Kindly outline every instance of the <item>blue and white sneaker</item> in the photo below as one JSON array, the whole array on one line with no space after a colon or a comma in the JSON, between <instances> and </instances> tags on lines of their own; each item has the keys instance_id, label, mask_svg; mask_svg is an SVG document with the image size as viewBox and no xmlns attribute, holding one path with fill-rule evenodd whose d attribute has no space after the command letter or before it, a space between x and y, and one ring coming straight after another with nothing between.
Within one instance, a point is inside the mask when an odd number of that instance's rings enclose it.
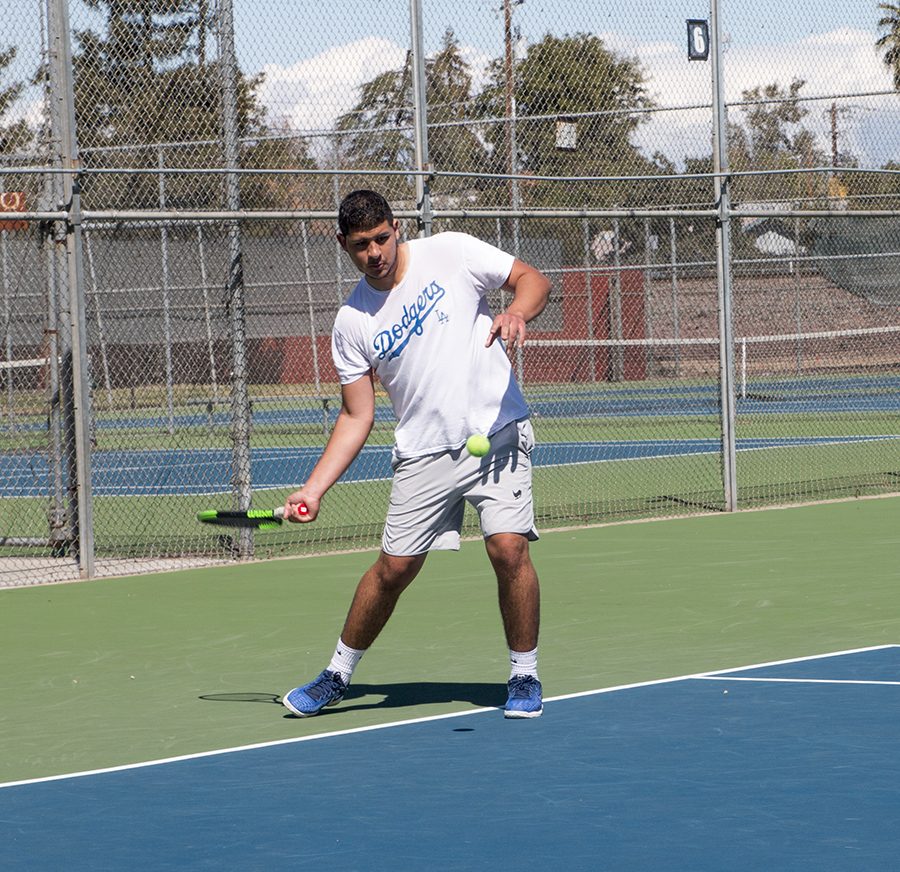
<instances>
[{"instance_id":1,"label":"blue and white sneaker","mask_svg":"<svg viewBox=\"0 0 900 872\"><path fill-rule=\"evenodd\" d=\"M512 677L508 682L508 698L504 712L504 718L532 718L542 716L542 687L540 681L532 676L521 675Z\"/></svg>"},{"instance_id":2,"label":"blue and white sneaker","mask_svg":"<svg viewBox=\"0 0 900 872\"><path fill-rule=\"evenodd\" d=\"M318 677L308 684L294 689L285 694L282 700L283 705L296 715L300 717L308 717L316 715L325 707L337 705L342 699L347 689L347 685L339 673L324 670Z\"/></svg>"}]
</instances>

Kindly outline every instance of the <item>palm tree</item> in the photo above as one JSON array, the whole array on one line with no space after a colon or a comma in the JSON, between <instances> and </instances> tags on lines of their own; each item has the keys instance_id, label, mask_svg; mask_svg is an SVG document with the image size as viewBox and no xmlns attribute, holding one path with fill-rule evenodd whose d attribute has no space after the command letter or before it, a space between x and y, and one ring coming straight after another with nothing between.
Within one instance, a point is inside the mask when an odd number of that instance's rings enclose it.
<instances>
[{"instance_id":1,"label":"palm tree","mask_svg":"<svg viewBox=\"0 0 900 872\"><path fill-rule=\"evenodd\" d=\"M894 87L900 92L900 4L894 3L879 3L878 8L885 13L878 23L879 28L886 28L886 32L877 40L876 47L885 49L884 60L885 64L892 70Z\"/></svg>"}]
</instances>

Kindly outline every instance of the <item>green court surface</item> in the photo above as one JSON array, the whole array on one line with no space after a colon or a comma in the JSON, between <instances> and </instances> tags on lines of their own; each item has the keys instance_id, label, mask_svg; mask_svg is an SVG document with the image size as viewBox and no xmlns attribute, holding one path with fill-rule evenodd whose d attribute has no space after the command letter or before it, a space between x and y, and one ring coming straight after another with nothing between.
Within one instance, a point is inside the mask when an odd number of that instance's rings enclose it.
<instances>
[{"instance_id":1,"label":"green court surface","mask_svg":"<svg viewBox=\"0 0 900 872\"><path fill-rule=\"evenodd\" d=\"M121 765L503 704L508 667L490 568L479 541L467 541L459 553L434 553L355 675L350 695L341 705L310 721L290 718L276 700L286 690L313 677L328 661L358 577L371 561L372 553L289 559L173 573L0 591L0 783ZM900 496L796 507L547 532L532 552L542 580L543 610L540 669L546 698L630 683L900 641Z\"/></svg>"}]
</instances>

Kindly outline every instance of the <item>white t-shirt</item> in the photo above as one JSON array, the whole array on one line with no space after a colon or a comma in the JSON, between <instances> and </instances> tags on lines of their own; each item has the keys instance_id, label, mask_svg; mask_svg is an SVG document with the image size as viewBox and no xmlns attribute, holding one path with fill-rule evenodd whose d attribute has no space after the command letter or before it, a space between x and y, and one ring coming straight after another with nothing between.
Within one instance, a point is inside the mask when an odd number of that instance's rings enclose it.
<instances>
[{"instance_id":1,"label":"white t-shirt","mask_svg":"<svg viewBox=\"0 0 900 872\"><path fill-rule=\"evenodd\" d=\"M485 347L492 320L485 294L503 285L511 272L514 256L466 234L448 231L432 237L407 241L409 260L402 282L389 291L374 290L363 277L338 312L332 335L332 356L342 384L352 383L373 369L390 397L398 423L395 430L395 455L404 459L461 447L474 432L489 436L512 421L528 417L528 410L500 339Z\"/></svg>"}]
</instances>

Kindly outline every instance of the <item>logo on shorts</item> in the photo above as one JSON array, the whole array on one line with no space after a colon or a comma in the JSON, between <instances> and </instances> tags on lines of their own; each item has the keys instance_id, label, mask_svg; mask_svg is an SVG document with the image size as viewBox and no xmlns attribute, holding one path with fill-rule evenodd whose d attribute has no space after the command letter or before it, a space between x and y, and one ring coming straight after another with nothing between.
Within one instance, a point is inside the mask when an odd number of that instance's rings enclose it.
<instances>
[{"instance_id":1,"label":"logo on shorts","mask_svg":"<svg viewBox=\"0 0 900 872\"><path fill-rule=\"evenodd\" d=\"M522 490L515 490L514 492L513 490L513 495L516 499L520 498L522 494Z\"/></svg>"}]
</instances>

